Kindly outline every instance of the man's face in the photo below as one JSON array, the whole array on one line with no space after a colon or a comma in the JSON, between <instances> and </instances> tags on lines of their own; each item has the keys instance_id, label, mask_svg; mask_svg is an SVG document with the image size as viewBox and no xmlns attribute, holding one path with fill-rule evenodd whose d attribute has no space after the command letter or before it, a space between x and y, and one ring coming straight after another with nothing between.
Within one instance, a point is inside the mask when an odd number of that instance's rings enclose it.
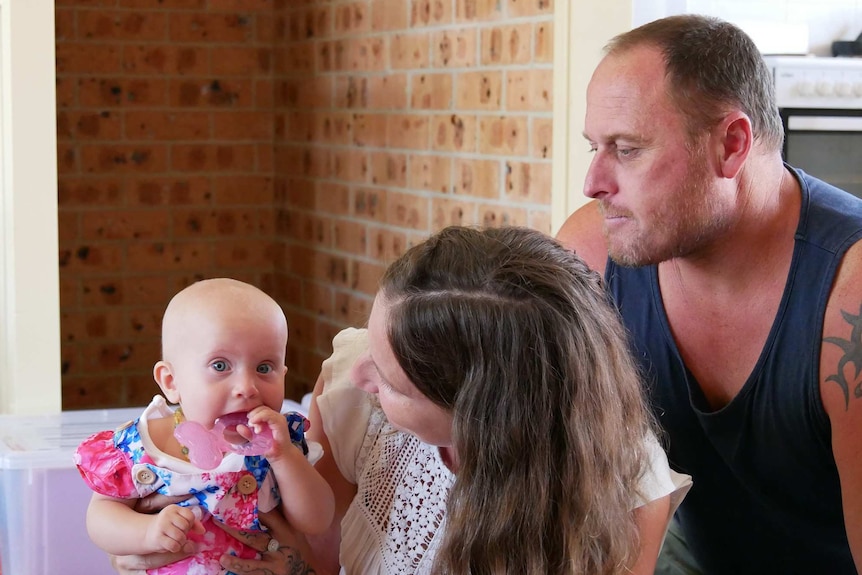
<instances>
[{"instance_id":1,"label":"man's face","mask_svg":"<svg viewBox=\"0 0 862 575\"><path fill-rule=\"evenodd\" d=\"M688 256L707 246L727 225L730 214L716 185L718 176L713 175L708 158L710 134L693 143L687 131L684 117L668 96L662 54L655 48L644 46L606 57L597 68L588 87L584 134L594 154L585 182L585 195L598 200L604 217L604 231L610 256L621 265L635 266L653 264L673 258Z\"/></svg>"}]
</instances>

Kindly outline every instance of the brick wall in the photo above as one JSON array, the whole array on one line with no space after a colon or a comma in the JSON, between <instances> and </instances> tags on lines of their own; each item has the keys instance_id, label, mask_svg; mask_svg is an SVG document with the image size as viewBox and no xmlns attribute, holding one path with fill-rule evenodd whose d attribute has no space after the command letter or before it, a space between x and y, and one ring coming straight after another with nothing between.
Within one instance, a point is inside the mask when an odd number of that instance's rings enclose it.
<instances>
[{"instance_id":1,"label":"brick wall","mask_svg":"<svg viewBox=\"0 0 862 575\"><path fill-rule=\"evenodd\" d=\"M64 408L141 405L157 390L149 370L159 354L158 328L161 314L171 294L198 278L228 275L258 284L282 302L290 323L288 397L298 397L311 387L337 329L364 323L378 278L387 263L430 232L448 224L518 224L550 229L552 0L56 0L61 292Z\"/></svg>"}]
</instances>

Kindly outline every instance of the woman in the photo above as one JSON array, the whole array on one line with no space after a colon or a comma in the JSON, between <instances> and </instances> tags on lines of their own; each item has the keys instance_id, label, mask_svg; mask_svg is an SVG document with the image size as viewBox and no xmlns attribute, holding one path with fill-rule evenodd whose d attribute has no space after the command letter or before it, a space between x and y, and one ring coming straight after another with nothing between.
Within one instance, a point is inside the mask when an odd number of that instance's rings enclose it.
<instances>
[{"instance_id":1,"label":"woman","mask_svg":"<svg viewBox=\"0 0 862 575\"><path fill-rule=\"evenodd\" d=\"M310 437L324 445L325 456L316 466L336 494L336 518L327 537L306 539L276 527L272 542L237 534L255 547L275 549L258 562L224 557L221 564L233 572L337 573L340 565L348 573L651 573L670 514L687 488L684 478L674 477L657 442L641 395L640 382L615 311L609 306L598 276L551 238L523 227L479 230L453 226L408 251L385 272L366 330L345 330L334 339L334 355L325 362L312 401Z\"/></svg>"}]
</instances>

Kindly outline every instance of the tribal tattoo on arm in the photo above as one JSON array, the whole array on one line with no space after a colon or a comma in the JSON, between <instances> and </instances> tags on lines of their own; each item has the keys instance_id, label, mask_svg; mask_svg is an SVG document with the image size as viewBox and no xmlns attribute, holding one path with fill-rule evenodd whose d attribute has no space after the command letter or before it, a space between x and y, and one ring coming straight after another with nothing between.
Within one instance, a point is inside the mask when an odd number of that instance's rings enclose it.
<instances>
[{"instance_id":1,"label":"tribal tattoo on arm","mask_svg":"<svg viewBox=\"0 0 862 575\"><path fill-rule=\"evenodd\" d=\"M862 398L862 379L860 375L862 371L862 304L860 304L860 311L858 315L854 315L842 309L841 313L844 318L852 327L849 339L833 337L825 337L822 341L836 345L842 349L844 353L838 364L836 373L827 377L825 381L833 381L842 389L845 400L845 409L849 409L850 391L852 385L854 398ZM852 379L848 381L848 367L850 367Z\"/></svg>"}]
</instances>

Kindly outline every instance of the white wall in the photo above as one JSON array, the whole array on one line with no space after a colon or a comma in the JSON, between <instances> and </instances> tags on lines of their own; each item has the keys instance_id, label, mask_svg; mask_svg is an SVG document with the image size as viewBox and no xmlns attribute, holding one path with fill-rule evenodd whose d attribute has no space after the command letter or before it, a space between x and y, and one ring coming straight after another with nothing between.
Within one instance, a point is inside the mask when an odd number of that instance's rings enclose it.
<instances>
[{"instance_id":1,"label":"white wall","mask_svg":"<svg viewBox=\"0 0 862 575\"><path fill-rule=\"evenodd\" d=\"M54 0L0 0L0 413L46 413L59 411L61 406L60 361L59 284L58 253L54 13Z\"/></svg>"},{"instance_id":2,"label":"white wall","mask_svg":"<svg viewBox=\"0 0 862 575\"><path fill-rule=\"evenodd\" d=\"M809 52L818 56L831 56L831 43L836 40L855 40L862 30L862 0L633 0L635 25L666 15L686 12L713 15L738 24L744 28L749 23L807 25Z\"/></svg>"}]
</instances>

